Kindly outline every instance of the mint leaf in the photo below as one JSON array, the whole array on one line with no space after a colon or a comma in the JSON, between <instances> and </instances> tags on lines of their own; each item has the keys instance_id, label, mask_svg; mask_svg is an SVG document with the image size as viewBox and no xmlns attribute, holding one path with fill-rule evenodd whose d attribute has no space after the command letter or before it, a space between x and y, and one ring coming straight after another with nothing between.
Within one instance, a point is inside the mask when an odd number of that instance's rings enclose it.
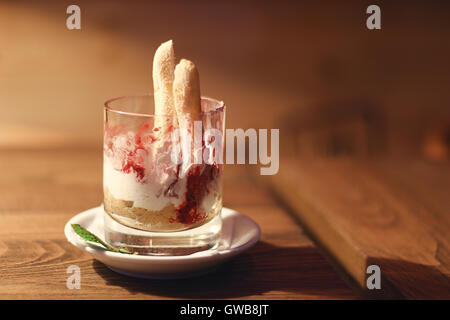
<instances>
[{"instance_id":1,"label":"mint leaf","mask_svg":"<svg viewBox=\"0 0 450 320\"><path fill-rule=\"evenodd\" d=\"M101 240L96 236L82 227L78 224L72 224L72 227L77 234L82 238L87 241L95 242L98 243L102 244L103 241Z\"/></svg>"},{"instance_id":2,"label":"mint leaf","mask_svg":"<svg viewBox=\"0 0 450 320\"><path fill-rule=\"evenodd\" d=\"M71 226L76 233L87 242L92 242L100 244L104 247L104 249L115 252L123 253L128 254L139 254L136 252L132 252L128 250L125 248L115 248L112 246L101 240L101 239L78 224L72 224Z\"/></svg>"}]
</instances>

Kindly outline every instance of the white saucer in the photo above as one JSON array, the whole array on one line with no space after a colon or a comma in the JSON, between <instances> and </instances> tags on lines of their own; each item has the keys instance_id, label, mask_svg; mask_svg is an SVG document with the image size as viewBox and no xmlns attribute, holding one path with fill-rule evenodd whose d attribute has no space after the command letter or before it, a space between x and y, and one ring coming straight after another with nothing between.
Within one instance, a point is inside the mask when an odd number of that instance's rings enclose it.
<instances>
[{"instance_id":1,"label":"white saucer","mask_svg":"<svg viewBox=\"0 0 450 320\"><path fill-rule=\"evenodd\" d=\"M80 213L70 219L65 226L64 232L68 241L75 246L89 253L96 259L103 263L112 270L121 274L134 277L154 279L163 279L186 278L205 273L214 269L214 267L252 247L258 240L260 236L260 228L252 219L234 210L223 208L222 213L223 225L219 245L215 248L182 256L167 256L133 255L119 253L97 249L89 245L75 233L70 224L79 224L99 237L103 240L103 207L99 206Z\"/></svg>"}]
</instances>

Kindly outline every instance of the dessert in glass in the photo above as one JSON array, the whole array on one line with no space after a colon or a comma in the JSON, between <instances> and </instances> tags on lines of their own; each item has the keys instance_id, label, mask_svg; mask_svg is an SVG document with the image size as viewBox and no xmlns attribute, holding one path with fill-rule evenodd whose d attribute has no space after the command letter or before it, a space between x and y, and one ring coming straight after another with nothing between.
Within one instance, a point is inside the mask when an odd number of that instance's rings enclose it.
<instances>
[{"instance_id":1,"label":"dessert in glass","mask_svg":"<svg viewBox=\"0 0 450 320\"><path fill-rule=\"evenodd\" d=\"M172 40L160 45L155 54L153 69L154 95L148 95L120 97L106 101L104 109L104 154L103 177L105 233L106 241L116 247L124 247L141 254L174 255L187 254L217 246L222 223L220 214L222 207L222 172L223 136L225 121L225 106L223 102L200 96L200 91L198 71L192 62L183 59L175 66Z\"/></svg>"}]
</instances>

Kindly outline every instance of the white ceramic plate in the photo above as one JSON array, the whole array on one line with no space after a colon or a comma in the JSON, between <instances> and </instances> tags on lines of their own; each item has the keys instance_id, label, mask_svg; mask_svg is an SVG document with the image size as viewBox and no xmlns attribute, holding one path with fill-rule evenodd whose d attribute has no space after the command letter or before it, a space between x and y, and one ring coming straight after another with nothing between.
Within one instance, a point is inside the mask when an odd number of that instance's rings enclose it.
<instances>
[{"instance_id":1,"label":"white ceramic plate","mask_svg":"<svg viewBox=\"0 0 450 320\"><path fill-rule=\"evenodd\" d=\"M223 208L222 213L223 225L219 244L216 248L181 256L166 256L132 255L118 253L97 249L89 245L75 233L70 224L79 224L104 240L103 235L103 207L99 206L80 213L70 219L67 223L64 230L66 238L70 243L87 252L114 271L128 276L154 279L177 278L185 278L205 273L214 269L214 267L252 247L258 240L260 236L260 228L252 219L234 210Z\"/></svg>"}]
</instances>

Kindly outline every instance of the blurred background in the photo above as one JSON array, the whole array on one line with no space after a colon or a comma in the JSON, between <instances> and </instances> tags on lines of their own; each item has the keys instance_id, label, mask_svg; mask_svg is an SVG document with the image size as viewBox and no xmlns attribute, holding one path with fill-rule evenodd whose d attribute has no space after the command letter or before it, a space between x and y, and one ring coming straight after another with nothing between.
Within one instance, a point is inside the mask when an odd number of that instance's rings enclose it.
<instances>
[{"instance_id":1,"label":"blurred background","mask_svg":"<svg viewBox=\"0 0 450 320\"><path fill-rule=\"evenodd\" d=\"M161 42L174 39L177 58L185 57L195 62L200 70L202 93L225 101L228 107L227 128L280 128L280 138L283 152L310 156L359 156L372 155L411 156L437 161L448 161L450 141L450 40L450 2L446 1L291 1L2 1L0 5L0 149L29 147L33 148L66 146L82 144L102 146L102 108L104 100L126 94L146 93L152 90L151 67L154 51ZM366 7L371 4L380 4L382 30L371 31L366 28ZM71 3L81 6L81 30L67 30L66 25L66 9Z\"/></svg>"}]
</instances>

